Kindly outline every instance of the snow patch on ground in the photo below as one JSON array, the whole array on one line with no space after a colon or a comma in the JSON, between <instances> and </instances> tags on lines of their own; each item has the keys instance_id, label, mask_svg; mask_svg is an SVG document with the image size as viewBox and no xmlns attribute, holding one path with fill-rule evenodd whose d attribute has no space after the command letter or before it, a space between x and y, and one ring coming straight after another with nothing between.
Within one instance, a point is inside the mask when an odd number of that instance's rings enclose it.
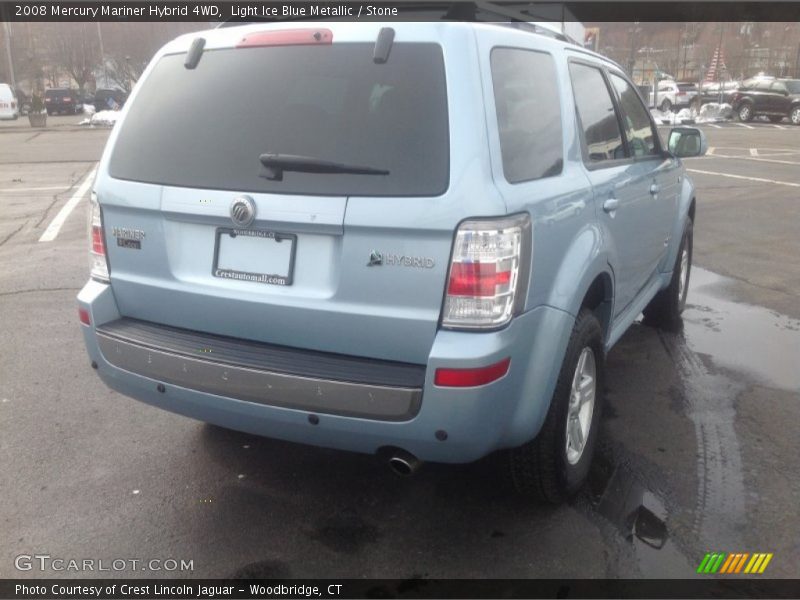
<instances>
[{"instance_id":1,"label":"snow patch on ground","mask_svg":"<svg viewBox=\"0 0 800 600\"><path fill-rule=\"evenodd\" d=\"M92 114L90 118L84 119L78 125L102 126L109 127L114 125L119 117L120 113L119 111L105 110Z\"/></svg>"},{"instance_id":2,"label":"snow patch on ground","mask_svg":"<svg viewBox=\"0 0 800 600\"><path fill-rule=\"evenodd\" d=\"M733 118L733 110L731 105L726 103L707 103L702 106L698 118L698 122L712 122L730 119Z\"/></svg>"},{"instance_id":3,"label":"snow patch on ground","mask_svg":"<svg viewBox=\"0 0 800 600\"><path fill-rule=\"evenodd\" d=\"M699 113L693 108L687 108L681 109L678 113L668 112L664 112L658 109L651 109L651 113L656 122L660 124L673 125L715 122L727 120L733 118L733 110L730 104L708 103L701 106Z\"/></svg>"}]
</instances>

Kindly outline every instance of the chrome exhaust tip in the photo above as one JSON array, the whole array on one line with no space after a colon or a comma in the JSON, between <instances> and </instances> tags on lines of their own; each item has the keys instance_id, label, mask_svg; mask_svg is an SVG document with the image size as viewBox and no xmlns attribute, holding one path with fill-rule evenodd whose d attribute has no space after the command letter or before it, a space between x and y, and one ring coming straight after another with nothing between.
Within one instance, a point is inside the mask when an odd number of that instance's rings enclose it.
<instances>
[{"instance_id":1,"label":"chrome exhaust tip","mask_svg":"<svg viewBox=\"0 0 800 600\"><path fill-rule=\"evenodd\" d=\"M404 477L409 477L415 474L422 464L422 462L413 455L403 450L395 450L387 461L391 470L398 475Z\"/></svg>"}]
</instances>

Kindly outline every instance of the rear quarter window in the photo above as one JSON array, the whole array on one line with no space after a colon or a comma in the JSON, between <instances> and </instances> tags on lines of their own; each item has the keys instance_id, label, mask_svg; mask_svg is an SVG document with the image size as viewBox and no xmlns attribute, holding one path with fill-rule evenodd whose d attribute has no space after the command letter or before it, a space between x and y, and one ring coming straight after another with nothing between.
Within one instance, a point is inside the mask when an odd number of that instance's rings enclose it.
<instances>
[{"instance_id":1,"label":"rear quarter window","mask_svg":"<svg viewBox=\"0 0 800 600\"><path fill-rule=\"evenodd\" d=\"M336 43L326 46L294 46L207 50L194 71L183 68L185 54L163 56L143 83L123 123L111 155L109 169L112 177L172 186L295 194L393 196L433 196L445 193L449 182L449 134L445 71L441 46L431 43L395 43L385 65L373 62L374 43ZM262 154L286 154L306 156L326 161L389 170L389 175L306 173L286 170L281 181L268 179L258 157Z\"/></svg>"},{"instance_id":2,"label":"rear quarter window","mask_svg":"<svg viewBox=\"0 0 800 600\"><path fill-rule=\"evenodd\" d=\"M518 183L558 175L563 170L563 146L561 113L558 83L553 56L542 52L511 48L494 48L491 54L491 68L504 175L509 183Z\"/></svg>"}]
</instances>

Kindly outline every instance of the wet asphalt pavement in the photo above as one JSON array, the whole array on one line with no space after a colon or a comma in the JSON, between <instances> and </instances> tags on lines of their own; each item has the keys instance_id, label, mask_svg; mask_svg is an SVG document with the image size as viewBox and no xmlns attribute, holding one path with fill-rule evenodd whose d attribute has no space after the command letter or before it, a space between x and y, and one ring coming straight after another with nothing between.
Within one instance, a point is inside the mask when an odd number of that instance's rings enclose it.
<instances>
[{"instance_id":1,"label":"wet asphalt pavement","mask_svg":"<svg viewBox=\"0 0 800 600\"><path fill-rule=\"evenodd\" d=\"M768 574L777 577L800 577L800 531L797 424L800 420L800 224L800 127L763 125L704 127L713 150L709 157L686 161L698 188L694 268L683 332L669 335L637 322L609 354L602 446L586 490L564 507L540 507L516 498L496 471L501 455L463 466L426 465L413 479L399 479L375 458L279 442L212 427L135 402L106 389L87 364L77 319L74 296L87 278L85 201L69 216L53 242L37 241L99 157L108 131L77 129L54 116L49 130L39 132L23 127L0 127L0 411L0 577L75 576L79 573L17 571L14 557L37 553L66 558L193 560L193 572L122 571L117 575L200 577L691 577L706 552L773 552Z\"/></svg>"}]
</instances>

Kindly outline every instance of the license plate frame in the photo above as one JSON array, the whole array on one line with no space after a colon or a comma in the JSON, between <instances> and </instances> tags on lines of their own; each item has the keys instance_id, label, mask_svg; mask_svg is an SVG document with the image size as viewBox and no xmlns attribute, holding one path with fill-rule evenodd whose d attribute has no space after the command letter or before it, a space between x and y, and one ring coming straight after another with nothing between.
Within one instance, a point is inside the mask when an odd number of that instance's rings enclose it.
<instances>
[{"instance_id":1,"label":"license plate frame","mask_svg":"<svg viewBox=\"0 0 800 600\"><path fill-rule=\"evenodd\" d=\"M293 279L297 241L297 235L269 230L253 229L241 229L225 227L217 227L215 234L215 240L213 261L211 273L214 277L239 281L245 281L285 287L293 285ZM271 273L260 273L220 267L219 265L221 241L223 234L234 238L241 236L268 239L282 243L286 241L290 242L288 271L286 275Z\"/></svg>"}]
</instances>

